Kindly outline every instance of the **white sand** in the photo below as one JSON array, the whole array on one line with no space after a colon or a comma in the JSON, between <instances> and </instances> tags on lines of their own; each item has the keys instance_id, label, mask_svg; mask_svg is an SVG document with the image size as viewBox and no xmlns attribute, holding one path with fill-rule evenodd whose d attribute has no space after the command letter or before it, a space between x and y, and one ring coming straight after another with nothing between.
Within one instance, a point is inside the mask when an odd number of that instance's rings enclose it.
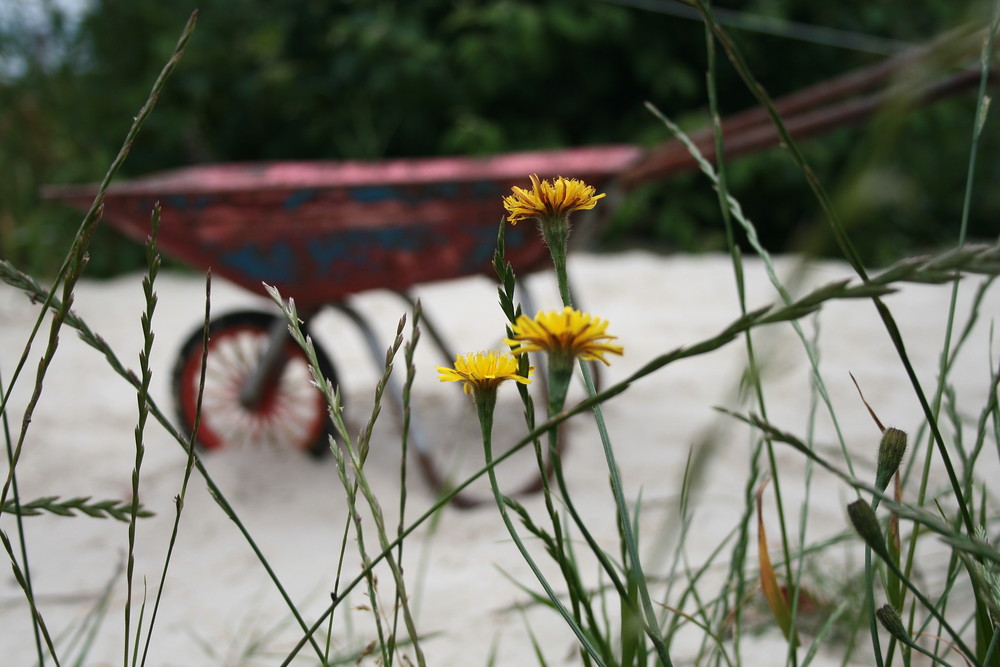
<instances>
[{"instance_id":1,"label":"white sand","mask_svg":"<svg viewBox=\"0 0 1000 667\"><path fill-rule=\"evenodd\" d=\"M740 518L750 445L746 432L713 410L716 405L738 407L735 392L743 366L744 344L736 341L717 353L676 363L635 384L604 407L630 501L643 494L646 568L651 576L668 570L674 549L657 538L677 515L677 499L686 458L692 449L712 446L696 487L694 522L686 550L689 565L697 567ZM566 664L572 639L554 612L512 610L529 599L507 577L538 588L510 542L495 509L448 510L429 539L424 528L407 542L406 573L429 665L484 665L495 648L498 665L536 664L525 628L529 624L551 664ZM300 635L295 622L236 527L216 506L196 472L191 483L151 647L150 665L276 665ZM24 500L50 495L127 500L130 496L136 404L133 390L110 370L102 357L66 329L26 440L17 480ZM331 458L319 463L290 451L232 450L206 456L204 461L310 624L328 603L345 515L345 499ZM728 257L669 257L633 252L609 256L575 255L570 268L586 309L608 320L627 352L603 374L607 386L660 354L714 335L739 314ZM868 480L878 434L847 374L853 372L882 421L914 433L921 412L870 301L830 303L819 318L823 376L860 475ZM32 578L43 617L55 636L82 620L123 561L127 545L127 524L107 520L42 516L25 520ZM157 587L184 466L183 451L151 420L142 469L142 503L157 515L138 524L135 583L152 597ZM503 325L492 284L484 278L422 287L417 293L459 352L497 346ZM808 426L810 377L804 353L790 326L763 328L754 335L765 369L768 415L781 428L802 435ZM173 415L168 379L177 349L202 316L202 279L167 272L157 281L153 397ZM140 349L141 277L133 275L106 282L84 281L77 290L76 310L133 369ZM457 443L471 466L480 456L472 408L455 385L438 383L432 367L440 361L426 338L418 351L417 418L444 450ZM566 469L573 495L599 540L616 552L614 518L599 441L588 415L573 420ZM935 380L950 287L909 285L887 300L899 323L920 380L929 391ZM331 310L317 318L313 330L340 370L349 423L357 431L368 415L377 371L347 318ZM974 419L985 401L989 375L989 319L1000 312L1000 297L993 291L982 306L982 318L952 374L964 418ZM31 665L34 653L27 606L9 570L0 585L0 664ZM39 308L5 285L0 288L0 369L6 387ZM398 429L384 413L366 470L394 527L398 500ZM815 472L808 528L810 541L844 530L850 489L827 473ZM94 640L87 666L121 664L125 585L121 574L114 581L110 609ZM791 530L797 535L805 467L801 454L779 445L778 458ZM354 649L372 639L366 612L347 608L366 603L360 587L337 613L335 646ZM353 300L387 343L405 306L391 294L367 293ZM10 403L11 428L16 434L47 331L43 327ZM783 642L772 632L745 645L744 664L782 664ZM268 303L217 280L214 287L213 312ZM747 261L749 303L755 307L776 300L759 262ZM512 387L505 387L498 410L498 440L513 439L519 410ZM830 554L830 574L861 565L861 544L855 539L845 550ZM825 455L836 458L834 433L826 410L819 407L815 437ZM852 275L844 265L826 262L809 269L806 282L816 284ZM416 479L410 484L408 518L414 518L433 501L426 484ZM556 306L548 277L534 279L540 307ZM677 640L676 655L691 656L701 636L687 630ZM359 559L354 541L349 544L345 579L357 574ZM391 575L381 567L382 600L391 603ZM0 527L14 538L16 530L11 516L2 517ZM975 280L967 280L960 304L968 304ZM776 522L769 520L772 550L778 545ZM933 484L941 486L942 466L935 459ZM524 502L535 513L543 507L536 497ZM510 470L505 478L516 484L522 470ZM374 533L367 534L366 547L377 552ZM774 518L771 490L766 505Z\"/></svg>"}]
</instances>

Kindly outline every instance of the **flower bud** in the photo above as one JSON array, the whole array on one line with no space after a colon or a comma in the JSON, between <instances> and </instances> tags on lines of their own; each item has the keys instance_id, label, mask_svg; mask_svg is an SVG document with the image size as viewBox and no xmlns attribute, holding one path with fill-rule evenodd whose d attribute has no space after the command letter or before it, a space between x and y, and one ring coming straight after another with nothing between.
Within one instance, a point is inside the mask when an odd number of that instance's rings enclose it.
<instances>
[{"instance_id":1,"label":"flower bud","mask_svg":"<svg viewBox=\"0 0 1000 667\"><path fill-rule=\"evenodd\" d=\"M885 560L889 560L884 539L873 508L863 498L850 503L847 507L849 518L855 529L869 547Z\"/></svg>"},{"instance_id":2,"label":"flower bud","mask_svg":"<svg viewBox=\"0 0 1000 667\"><path fill-rule=\"evenodd\" d=\"M908 634L897 611L887 603L880 608L874 613L883 626L893 637L907 645L911 644L911 639Z\"/></svg>"},{"instance_id":3,"label":"flower bud","mask_svg":"<svg viewBox=\"0 0 1000 667\"><path fill-rule=\"evenodd\" d=\"M907 439L906 432L890 427L884 430L878 452L876 476L876 487L883 492L887 487L889 482L900 466L906 449Z\"/></svg>"}]
</instances>

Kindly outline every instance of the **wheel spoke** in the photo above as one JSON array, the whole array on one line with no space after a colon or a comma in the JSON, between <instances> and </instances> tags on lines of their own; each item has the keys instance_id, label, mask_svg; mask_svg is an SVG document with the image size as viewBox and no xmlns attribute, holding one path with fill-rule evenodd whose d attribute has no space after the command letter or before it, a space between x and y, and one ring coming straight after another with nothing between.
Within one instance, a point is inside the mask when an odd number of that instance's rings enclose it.
<instances>
[{"instance_id":1,"label":"wheel spoke","mask_svg":"<svg viewBox=\"0 0 1000 667\"><path fill-rule=\"evenodd\" d=\"M256 406L247 409L240 401L243 386L254 374L271 337L274 318L266 314L245 312L224 316L212 324L199 439L206 447L217 448L232 445L268 445L325 451L328 427L325 400L313 384L308 362L300 348L289 342L284 350L286 358L278 376L270 380ZM175 389L183 420L191 426L200 378L201 333L188 339L175 373ZM323 354L320 360L320 370L334 382L333 368Z\"/></svg>"}]
</instances>

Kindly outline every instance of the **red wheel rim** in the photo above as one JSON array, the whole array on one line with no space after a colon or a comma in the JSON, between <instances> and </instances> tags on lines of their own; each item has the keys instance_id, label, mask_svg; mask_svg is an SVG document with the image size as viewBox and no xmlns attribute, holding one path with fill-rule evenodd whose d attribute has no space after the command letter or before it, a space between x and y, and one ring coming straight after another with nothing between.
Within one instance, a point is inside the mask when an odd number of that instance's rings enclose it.
<instances>
[{"instance_id":1,"label":"red wheel rim","mask_svg":"<svg viewBox=\"0 0 1000 667\"><path fill-rule=\"evenodd\" d=\"M285 346L286 361L279 377L268 383L259 403L253 410L243 406L239 399L240 389L253 372L268 340L267 328L244 324L224 328L212 333L208 349L208 362L198 439L206 449L213 450L235 445L268 445L307 450L326 432L327 409L324 396L314 386L306 357L300 348L290 339ZM184 362L178 394L184 418L189 427L193 428L201 369L201 349L195 348Z\"/></svg>"}]
</instances>

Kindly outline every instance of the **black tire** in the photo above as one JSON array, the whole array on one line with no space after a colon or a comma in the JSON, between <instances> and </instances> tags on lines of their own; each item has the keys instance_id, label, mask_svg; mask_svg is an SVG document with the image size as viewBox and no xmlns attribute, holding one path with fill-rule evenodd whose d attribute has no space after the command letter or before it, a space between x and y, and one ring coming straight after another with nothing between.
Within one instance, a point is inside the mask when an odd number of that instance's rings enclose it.
<instances>
[{"instance_id":1,"label":"black tire","mask_svg":"<svg viewBox=\"0 0 1000 667\"><path fill-rule=\"evenodd\" d=\"M285 362L258 405L250 410L239 401L239 389L254 368L277 321L277 316L259 311L236 311L214 319L209 325L208 364L197 442L200 447L210 451L257 441L304 451L317 458L329 453L329 436L332 432L327 403L322 393L312 385L305 353L289 335L284 348ZM203 328L198 328L186 339L176 360L172 375L175 406L180 423L188 434L194 429L203 349ZM323 350L314 342L320 372L336 387L337 379L333 365Z\"/></svg>"}]
</instances>

